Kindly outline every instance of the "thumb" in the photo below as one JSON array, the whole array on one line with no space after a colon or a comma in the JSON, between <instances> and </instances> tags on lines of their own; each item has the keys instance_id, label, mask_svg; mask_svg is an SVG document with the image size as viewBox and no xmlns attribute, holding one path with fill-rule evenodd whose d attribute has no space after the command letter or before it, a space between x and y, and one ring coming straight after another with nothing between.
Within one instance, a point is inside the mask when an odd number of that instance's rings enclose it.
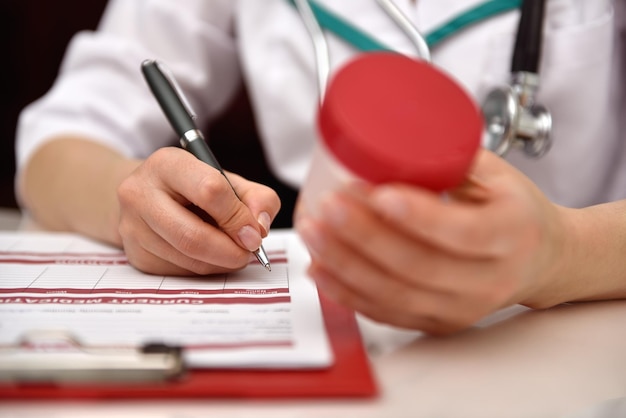
<instances>
[{"instance_id":1,"label":"thumb","mask_svg":"<svg viewBox=\"0 0 626 418\"><path fill-rule=\"evenodd\" d=\"M447 192L452 199L476 202L482 202L489 199L490 194L490 182L496 175L501 158L490 151L481 149L478 153L473 163L464 180L457 186Z\"/></svg>"}]
</instances>

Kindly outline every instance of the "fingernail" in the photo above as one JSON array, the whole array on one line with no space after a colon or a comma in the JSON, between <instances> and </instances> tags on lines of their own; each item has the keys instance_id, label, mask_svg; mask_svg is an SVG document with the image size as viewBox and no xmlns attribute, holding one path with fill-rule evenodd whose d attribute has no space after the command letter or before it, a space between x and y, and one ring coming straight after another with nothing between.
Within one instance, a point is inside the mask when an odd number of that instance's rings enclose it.
<instances>
[{"instance_id":1,"label":"fingernail","mask_svg":"<svg viewBox=\"0 0 626 418\"><path fill-rule=\"evenodd\" d=\"M263 229L263 231L266 236L270 229L271 222L271 218L268 212L261 212L259 215L257 220Z\"/></svg>"},{"instance_id":2,"label":"fingernail","mask_svg":"<svg viewBox=\"0 0 626 418\"><path fill-rule=\"evenodd\" d=\"M408 207L406 202L402 195L396 191L385 187L383 187L375 192L372 197L374 206L377 211L384 216L397 219L403 219L406 215L408 211Z\"/></svg>"},{"instance_id":3,"label":"fingernail","mask_svg":"<svg viewBox=\"0 0 626 418\"><path fill-rule=\"evenodd\" d=\"M238 236L244 247L250 251L255 251L261 246L262 238L258 231L252 227L247 225L239 229Z\"/></svg>"}]
</instances>

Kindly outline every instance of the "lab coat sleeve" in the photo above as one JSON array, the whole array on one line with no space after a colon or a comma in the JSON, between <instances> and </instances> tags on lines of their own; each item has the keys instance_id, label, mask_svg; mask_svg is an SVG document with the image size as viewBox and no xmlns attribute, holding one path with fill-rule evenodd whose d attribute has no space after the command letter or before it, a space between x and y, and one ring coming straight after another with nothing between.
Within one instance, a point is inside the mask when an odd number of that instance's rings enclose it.
<instances>
[{"instance_id":1,"label":"lab coat sleeve","mask_svg":"<svg viewBox=\"0 0 626 418\"><path fill-rule=\"evenodd\" d=\"M69 44L58 77L50 91L23 111L18 121L16 146L18 174L34 151L52 137L65 134L83 136L108 145L129 157L144 158L161 146L172 144L177 139L149 90L140 70L141 62L146 59L159 59L169 67L199 118L199 124L203 124L226 105L238 87L240 76L235 40L233 34L232 0L113 0L108 4L97 31L79 33Z\"/></svg>"}]
</instances>

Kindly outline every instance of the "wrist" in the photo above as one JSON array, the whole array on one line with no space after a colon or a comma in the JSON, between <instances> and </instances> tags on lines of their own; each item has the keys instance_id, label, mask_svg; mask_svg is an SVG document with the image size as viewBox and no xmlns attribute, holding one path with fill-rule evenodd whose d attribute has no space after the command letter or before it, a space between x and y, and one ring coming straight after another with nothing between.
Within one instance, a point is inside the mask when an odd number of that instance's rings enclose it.
<instances>
[{"instance_id":1,"label":"wrist","mask_svg":"<svg viewBox=\"0 0 626 418\"><path fill-rule=\"evenodd\" d=\"M558 207L560 223L563 233L562 246L554 254L554 259L543 280L544 286L535 296L527 299L523 304L535 308L545 308L567 302L601 300L626 297L626 264L624 255L626 251L626 222L623 215L626 205L626 201L577 209Z\"/></svg>"},{"instance_id":2,"label":"wrist","mask_svg":"<svg viewBox=\"0 0 626 418\"><path fill-rule=\"evenodd\" d=\"M527 279L530 283L529 288L518 303L535 309L545 309L559 304L566 301L568 289L564 278L568 277L567 271L569 267L567 260L571 258L573 253L577 251L575 247L576 225L571 218L572 214L568 213L569 209L553 205L553 215L544 217L545 226L544 233L540 239L544 244L539 249L535 258L528 262L535 265L529 268L531 273Z\"/></svg>"}]
</instances>

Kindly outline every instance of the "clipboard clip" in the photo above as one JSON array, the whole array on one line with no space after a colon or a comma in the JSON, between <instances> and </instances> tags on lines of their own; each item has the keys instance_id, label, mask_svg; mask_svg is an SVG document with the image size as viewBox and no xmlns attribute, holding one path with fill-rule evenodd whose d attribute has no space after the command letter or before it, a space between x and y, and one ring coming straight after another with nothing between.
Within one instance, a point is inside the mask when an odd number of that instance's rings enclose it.
<instances>
[{"instance_id":1,"label":"clipboard clip","mask_svg":"<svg viewBox=\"0 0 626 418\"><path fill-rule=\"evenodd\" d=\"M179 377L185 370L181 348L158 344L149 344L139 347L86 347L71 335L62 331L34 331L24 335L15 346L0 347L0 383L57 383L74 382L103 384L107 382L118 383L139 383L165 381Z\"/></svg>"}]
</instances>

